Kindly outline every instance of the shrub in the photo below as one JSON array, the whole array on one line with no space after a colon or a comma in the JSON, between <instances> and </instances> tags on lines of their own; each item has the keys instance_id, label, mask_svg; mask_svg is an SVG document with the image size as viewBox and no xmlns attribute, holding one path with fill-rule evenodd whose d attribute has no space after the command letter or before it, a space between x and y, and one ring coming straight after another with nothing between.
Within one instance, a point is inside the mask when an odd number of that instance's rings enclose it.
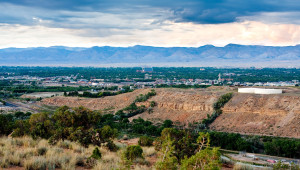
<instances>
[{"instance_id":1,"label":"shrub","mask_svg":"<svg viewBox=\"0 0 300 170\"><path fill-rule=\"evenodd\" d=\"M285 164L280 161L279 162L274 165L273 164L273 169L276 170L281 170L288 169L295 170L299 170L300 168L298 165L293 164L292 163L290 167L288 164Z\"/></svg>"},{"instance_id":2,"label":"shrub","mask_svg":"<svg viewBox=\"0 0 300 170\"><path fill-rule=\"evenodd\" d=\"M199 135L198 139L197 137L197 142L199 145L199 151L194 155L193 155L189 158L185 156L185 157L181 162L181 168L182 170L189 169L220 169L221 164L220 163L220 154L218 148L210 148L210 138L208 133L200 132Z\"/></svg>"},{"instance_id":3,"label":"shrub","mask_svg":"<svg viewBox=\"0 0 300 170\"><path fill-rule=\"evenodd\" d=\"M143 152L142 148L138 145L130 145L132 146L128 146L125 151L124 154L126 159L129 160L133 161L134 160L137 158L143 158Z\"/></svg>"},{"instance_id":4,"label":"shrub","mask_svg":"<svg viewBox=\"0 0 300 170\"><path fill-rule=\"evenodd\" d=\"M90 158L93 158L97 160L101 159L102 155L99 149L98 148L97 146L93 151L93 152Z\"/></svg>"},{"instance_id":5,"label":"shrub","mask_svg":"<svg viewBox=\"0 0 300 170\"><path fill-rule=\"evenodd\" d=\"M24 142L22 140L18 139L14 139L12 140L11 141L11 145L14 145L20 147L24 146Z\"/></svg>"},{"instance_id":6,"label":"shrub","mask_svg":"<svg viewBox=\"0 0 300 170\"><path fill-rule=\"evenodd\" d=\"M200 151L194 155L189 158L186 158L182 160L182 164L181 169L185 170L186 169L194 169L192 168L201 169L220 169L220 163L219 158L220 160L220 154L217 147L212 149L207 148L205 149Z\"/></svg>"},{"instance_id":7,"label":"shrub","mask_svg":"<svg viewBox=\"0 0 300 170\"><path fill-rule=\"evenodd\" d=\"M47 166L47 162L45 158L39 157L33 157L33 158L25 162L25 169L28 170L46 170Z\"/></svg>"},{"instance_id":8,"label":"shrub","mask_svg":"<svg viewBox=\"0 0 300 170\"><path fill-rule=\"evenodd\" d=\"M166 120L164 121L162 126L165 128L169 128L173 127L173 122L170 120Z\"/></svg>"},{"instance_id":9,"label":"shrub","mask_svg":"<svg viewBox=\"0 0 300 170\"><path fill-rule=\"evenodd\" d=\"M150 107L155 107L156 106L156 102L154 101L150 101Z\"/></svg>"},{"instance_id":10,"label":"shrub","mask_svg":"<svg viewBox=\"0 0 300 170\"><path fill-rule=\"evenodd\" d=\"M141 136L138 142L140 146L152 146L153 144L153 139L147 136Z\"/></svg>"},{"instance_id":11,"label":"shrub","mask_svg":"<svg viewBox=\"0 0 300 170\"><path fill-rule=\"evenodd\" d=\"M185 157L185 156L189 157L193 155L194 154L196 149L195 140L194 135L189 132L184 130L180 130L172 128L166 128L162 131L161 135L155 143L155 148L157 151L162 149L163 143L170 138L171 141L172 139L172 144L175 146L174 153L173 153L179 161Z\"/></svg>"},{"instance_id":12,"label":"shrub","mask_svg":"<svg viewBox=\"0 0 300 170\"><path fill-rule=\"evenodd\" d=\"M76 155L75 161L75 165L77 166L81 166L82 168L85 164L85 157L84 157L80 155L79 155L77 157Z\"/></svg>"},{"instance_id":13,"label":"shrub","mask_svg":"<svg viewBox=\"0 0 300 170\"><path fill-rule=\"evenodd\" d=\"M44 155L46 154L47 150L47 148L46 147L42 147L37 149L37 153L39 156Z\"/></svg>"},{"instance_id":14,"label":"shrub","mask_svg":"<svg viewBox=\"0 0 300 170\"><path fill-rule=\"evenodd\" d=\"M39 113L31 115L29 120L31 135L34 139L35 138L39 137L49 139L47 138L51 137L52 133L54 126L53 128L53 123L49 117L50 116L46 113Z\"/></svg>"},{"instance_id":15,"label":"shrub","mask_svg":"<svg viewBox=\"0 0 300 170\"><path fill-rule=\"evenodd\" d=\"M109 142L108 140L108 144L107 142L106 146L108 149L109 150L113 152L115 152L120 148L110 140Z\"/></svg>"},{"instance_id":16,"label":"shrub","mask_svg":"<svg viewBox=\"0 0 300 170\"><path fill-rule=\"evenodd\" d=\"M14 124L13 119L13 115L9 114L0 114L0 135L8 135L12 132Z\"/></svg>"},{"instance_id":17,"label":"shrub","mask_svg":"<svg viewBox=\"0 0 300 170\"><path fill-rule=\"evenodd\" d=\"M15 125L15 129L13 130L12 137L18 137L23 136L29 134L30 134L30 125L28 121L29 120L16 120Z\"/></svg>"},{"instance_id":18,"label":"shrub","mask_svg":"<svg viewBox=\"0 0 300 170\"><path fill-rule=\"evenodd\" d=\"M65 149L72 149L72 145L70 141L64 140L66 141L60 141L58 144L59 147Z\"/></svg>"},{"instance_id":19,"label":"shrub","mask_svg":"<svg viewBox=\"0 0 300 170\"><path fill-rule=\"evenodd\" d=\"M171 170L177 170L178 161L175 155L174 154L175 150L174 141L172 140L171 139L169 135L168 135L162 144L162 147L161 147L159 160L157 161L155 167L157 168L155 169L162 170L168 169Z\"/></svg>"}]
</instances>

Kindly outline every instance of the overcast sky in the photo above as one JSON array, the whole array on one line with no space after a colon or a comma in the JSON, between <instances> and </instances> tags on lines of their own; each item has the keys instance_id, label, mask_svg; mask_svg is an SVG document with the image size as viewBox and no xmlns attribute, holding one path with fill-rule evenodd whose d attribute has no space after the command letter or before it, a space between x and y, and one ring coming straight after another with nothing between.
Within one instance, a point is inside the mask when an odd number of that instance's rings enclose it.
<instances>
[{"instance_id":1,"label":"overcast sky","mask_svg":"<svg viewBox=\"0 0 300 170\"><path fill-rule=\"evenodd\" d=\"M223 46L230 43L241 44L268 45L283 46L300 44L300 5L299 0L0 0L0 48L13 47L64 46L80 47L103 46L126 46L141 45L162 46L166 47L175 46L196 47L207 44L211 44L217 46Z\"/></svg>"}]
</instances>

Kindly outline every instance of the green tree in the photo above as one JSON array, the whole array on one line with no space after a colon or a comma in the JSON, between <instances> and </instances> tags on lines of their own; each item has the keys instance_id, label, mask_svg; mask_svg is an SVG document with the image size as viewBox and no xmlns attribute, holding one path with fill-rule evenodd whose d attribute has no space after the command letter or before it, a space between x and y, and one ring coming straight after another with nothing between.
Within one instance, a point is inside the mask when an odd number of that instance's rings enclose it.
<instances>
[{"instance_id":1,"label":"green tree","mask_svg":"<svg viewBox=\"0 0 300 170\"><path fill-rule=\"evenodd\" d=\"M210 148L210 138L208 133L205 133L201 132L200 134L199 132L199 136L197 139L197 143L199 144L199 148L197 153L189 158L187 157L181 161L181 169L184 170L194 169L197 170L211 170L216 169L216 170L221 168L220 159L220 154L218 150L218 148Z\"/></svg>"},{"instance_id":2,"label":"green tree","mask_svg":"<svg viewBox=\"0 0 300 170\"><path fill-rule=\"evenodd\" d=\"M165 128L169 128L173 127L173 122L170 120L165 120L163 123L162 127Z\"/></svg>"},{"instance_id":3,"label":"green tree","mask_svg":"<svg viewBox=\"0 0 300 170\"><path fill-rule=\"evenodd\" d=\"M157 168L155 169L162 170L168 169L171 170L176 170L178 166L178 161L175 155L175 149L174 142L171 138L170 136L167 136L163 143L162 142L162 147L161 147L159 159L156 163L155 167Z\"/></svg>"},{"instance_id":4,"label":"green tree","mask_svg":"<svg viewBox=\"0 0 300 170\"><path fill-rule=\"evenodd\" d=\"M152 146L153 144L153 139L147 136L141 136L138 142L140 144L138 145L145 146Z\"/></svg>"},{"instance_id":5,"label":"green tree","mask_svg":"<svg viewBox=\"0 0 300 170\"><path fill-rule=\"evenodd\" d=\"M194 143L196 142L192 135L189 131L182 130L178 130L173 128L165 128L161 133L161 135L157 141L155 147L156 150L161 150L163 143L167 138L171 138L172 142L173 140L173 145L175 146L175 150L174 154L178 160L179 161L185 157L186 156L191 157L189 156L193 155L197 147Z\"/></svg>"},{"instance_id":6,"label":"green tree","mask_svg":"<svg viewBox=\"0 0 300 170\"><path fill-rule=\"evenodd\" d=\"M102 155L98 147L96 147L93 151L92 156L91 154L91 158L93 158L97 160L101 159Z\"/></svg>"},{"instance_id":7,"label":"green tree","mask_svg":"<svg viewBox=\"0 0 300 170\"><path fill-rule=\"evenodd\" d=\"M8 135L12 132L14 127L14 123L13 116L10 114L0 114L0 135Z\"/></svg>"},{"instance_id":8,"label":"green tree","mask_svg":"<svg viewBox=\"0 0 300 170\"><path fill-rule=\"evenodd\" d=\"M14 137L18 137L30 134L30 125L28 120L16 120L15 125L15 129L13 131L12 136Z\"/></svg>"},{"instance_id":9,"label":"green tree","mask_svg":"<svg viewBox=\"0 0 300 170\"><path fill-rule=\"evenodd\" d=\"M132 146L128 146L125 151L124 154L125 158L128 160L132 161L136 159L136 158L140 158L144 159L143 156L143 152L142 148L138 145L130 145Z\"/></svg>"},{"instance_id":10,"label":"green tree","mask_svg":"<svg viewBox=\"0 0 300 170\"><path fill-rule=\"evenodd\" d=\"M100 146L103 143L108 142L115 138L116 137L118 133L117 129L113 129L108 125L105 126L100 129L98 129L94 130L90 129L91 137L92 135L92 140L91 142L96 145Z\"/></svg>"},{"instance_id":11,"label":"green tree","mask_svg":"<svg viewBox=\"0 0 300 170\"><path fill-rule=\"evenodd\" d=\"M38 113L31 115L29 120L30 128L30 133L33 138L35 138L39 137L47 139L51 137L53 133L54 129L54 124L50 118L49 119L49 114L42 112L43 113Z\"/></svg>"}]
</instances>

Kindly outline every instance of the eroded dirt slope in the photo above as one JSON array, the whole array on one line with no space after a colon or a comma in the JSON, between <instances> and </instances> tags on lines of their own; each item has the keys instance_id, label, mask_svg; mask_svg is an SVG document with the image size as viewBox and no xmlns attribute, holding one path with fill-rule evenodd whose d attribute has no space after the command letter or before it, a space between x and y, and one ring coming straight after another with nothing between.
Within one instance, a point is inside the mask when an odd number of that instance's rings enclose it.
<instances>
[{"instance_id":1,"label":"eroded dirt slope","mask_svg":"<svg viewBox=\"0 0 300 170\"><path fill-rule=\"evenodd\" d=\"M268 95L246 94L235 94L233 98L224 106L223 110L223 114L216 119L211 125L210 128L218 131L233 132L237 132L243 134L253 134L278 136L291 137L295 137L300 138L300 97L298 96L285 94L279 95Z\"/></svg>"},{"instance_id":2,"label":"eroded dirt slope","mask_svg":"<svg viewBox=\"0 0 300 170\"><path fill-rule=\"evenodd\" d=\"M153 97L147 102L141 104L148 106L150 101L155 101L156 105L153 109L152 113L147 112L147 111L132 118L136 118L141 117L141 118L150 120L154 121L163 120L169 119L175 122L179 122L186 125L189 123L198 122L207 117L207 114L211 114L213 111L213 105L217 100L225 92L215 92L210 90L198 89L191 89L187 90L183 89L157 89L157 95Z\"/></svg>"},{"instance_id":3,"label":"eroded dirt slope","mask_svg":"<svg viewBox=\"0 0 300 170\"><path fill-rule=\"evenodd\" d=\"M206 118L207 114L211 114L213 110L212 105L224 92L214 92L211 90L197 89L199 90L189 89L155 89L157 95L148 100L148 102L141 103L137 103L137 105L144 105L149 106L149 101L155 101L157 105L154 108L152 113L150 115L147 111L132 118L141 117L145 119L155 120L153 121L169 119L173 121L177 121L181 123L188 124L188 122L198 122L203 119ZM133 102L139 94L145 94L151 90L149 89L140 89L133 92L119 95L115 96L110 96L102 98L93 99L89 98L67 97L55 97L44 99L42 100L41 104L59 106L68 105L66 106L74 107L83 106L93 110L101 110L113 107L115 111L123 108L127 106Z\"/></svg>"},{"instance_id":4,"label":"eroded dirt slope","mask_svg":"<svg viewBox=\"0 0 300 170\"><path fill-rule=\"evenodd\" d=\"M243 134L249 134L266 135L292 137L300 138L300 95L297 93L300 89L292 89L292 91L286 91L286 93L278 95L241 94L235 93L232 99L227 103L223 109L223 114L216 119L210 126L210 128L218 131L231 132L237 132ZM155 89L157 95L153 97L146 102L136 104L138 105L144 105L148 107L151 101L155 101L156 105L151 113L147 111L141 114L135 116L131 119L140 117L144 119L155 121L160 121L168 119L180 123L184 125L188 125L188 123L199 122L213 112L213 105L221 95L231 91L234 89L225 89L221 88L213 89ZM83 106L95 110L101 110L110 108L114 111L124 108L134 101L139 94L146 94L151 89L140 89L133 92L119 95L95 99L71 97L56 97L44 99L41 104L60 106L65 105L73 107Z\"/></svg>"},{"instance_id":5,"label":"eroded dirt slope","mask_svg":"<svg viewBox=\"0 0 300 170\"><path fill-rule=\"evenodd\" d=\"M123 108L127 106L133 102L139 94L144 94L148 93L151 89L139 89L141 90L136 90L132 92L128 93L121 94L116 96L109 96L101 98L92 98L72 97L66 97L60 96L58 97L46 98L42 100L41 104L56 106L62 106L66 105L70 107L76 107L83 106L90 109L95 110L101 110L111 108L113 108L113 110L118 110Z\"/></svg>"}]
</instances>

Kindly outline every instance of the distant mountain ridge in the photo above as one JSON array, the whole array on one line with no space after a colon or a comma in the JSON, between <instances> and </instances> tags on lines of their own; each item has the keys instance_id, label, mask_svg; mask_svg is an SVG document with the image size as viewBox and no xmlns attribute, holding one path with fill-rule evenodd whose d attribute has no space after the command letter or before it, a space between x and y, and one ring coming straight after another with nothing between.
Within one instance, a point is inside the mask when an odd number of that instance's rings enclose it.
<instances>
[{"instance_id":1,"label":"distant mountain ridge","mask_svg":"<svg viewBox=\"0 0 300 170\"><path fill-rule=\"evenodd\" d=\"M201 46L197 48L191 47L163 47L141 46L139 45L131 47L112 47L108 46L98 47L97 46L89 48L56 46L50 47L22 48L12 48L0 49L0 65L28 65L32 64L37 65L41 64L45 65L57 64L71 64L75 65L78 64L82 65L87 64L95 65L99 64L130 63L138 63L142 64L153 63L176 63L179 65L182 63L195 63L204 64L227 65L237 65L261 63L280 65L290 65L294 66L300 64L300 45L279 47L275 46L242 45L234 44L230 44L224 47L217 47L210 45Z\"/></svg>"}]
</instances>

